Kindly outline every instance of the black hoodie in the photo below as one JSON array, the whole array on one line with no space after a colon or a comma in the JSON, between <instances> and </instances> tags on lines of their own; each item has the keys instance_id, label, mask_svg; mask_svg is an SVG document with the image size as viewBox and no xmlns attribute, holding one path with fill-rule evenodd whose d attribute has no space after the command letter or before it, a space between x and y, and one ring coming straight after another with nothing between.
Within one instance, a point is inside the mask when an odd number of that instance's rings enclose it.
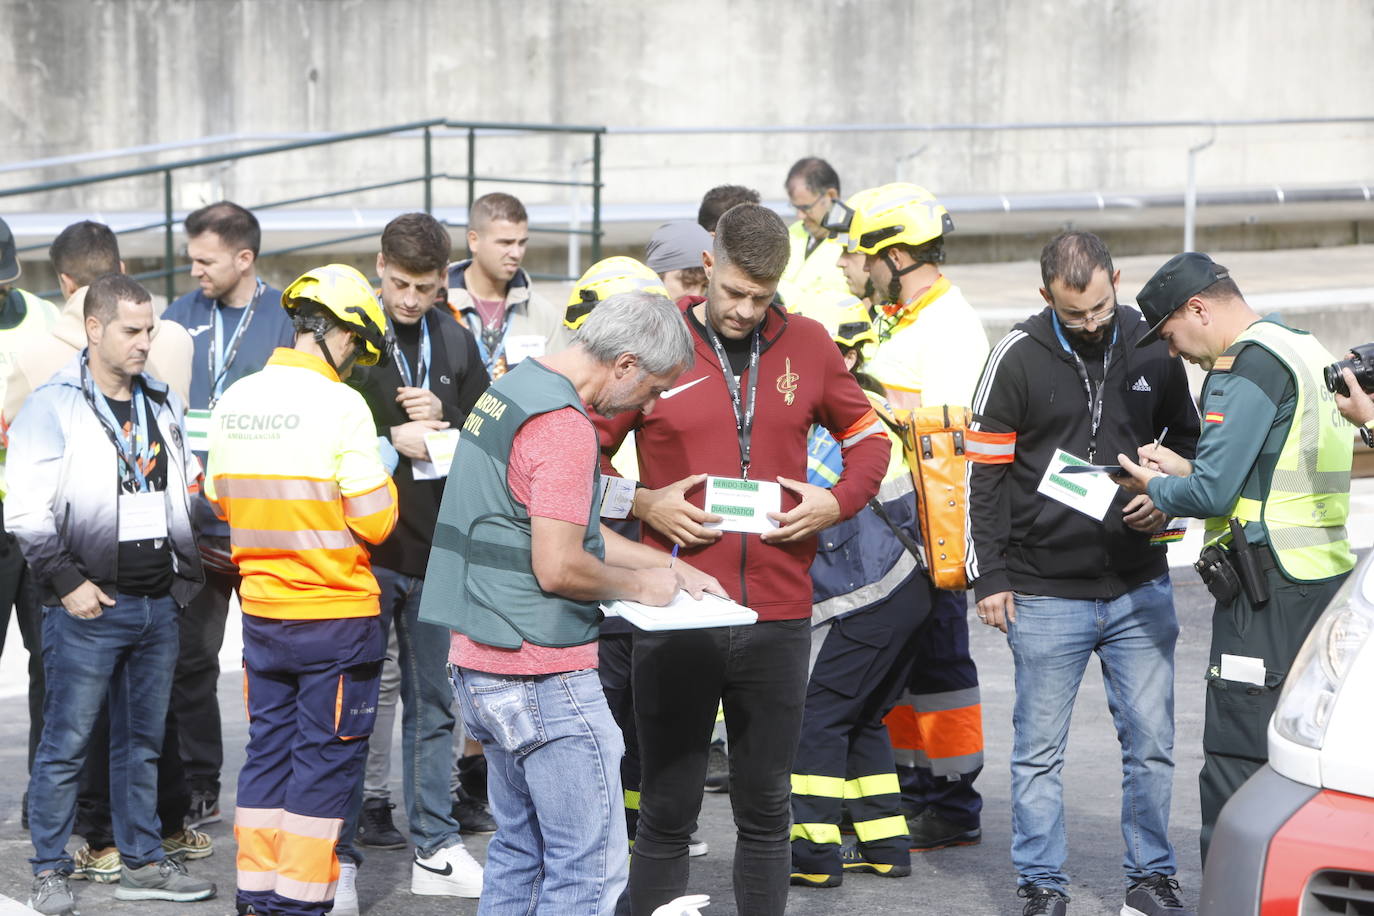
<instances>
[{"instance_id":1,"label":"black hoodie","mask_svg":"<svg viewBox=\"0 0 1374 916\"><path fill-rule=\"evenodd\" d=\"M976 391L973 408L982 429L1016 433L1015 458L1011 464L970 464L969 535L973 543L967 569L978 599L1008 590L1037 595L1080 599L1113 598L1167 571L1165 549L1148 545L1148 535L1131 530L1122 522L1122 509L1132 496L1120 489L1101 523L1036 491L1057 447L1086 458L1092 431L1088 399L1076 361L1057 335L1050 307L1014 328L991 352ZM1170 430L1163 443L1184 457L1194 457L1200 422L1180 359L1168 355L1168 345L1160 341L1138 350L1134 344L1148 329L1138 310L1118 307L1094 460L1113 464L1119 451L1134 456L1137 446L1153 441L1165 426Z\"/></svg>"}]
</instances>

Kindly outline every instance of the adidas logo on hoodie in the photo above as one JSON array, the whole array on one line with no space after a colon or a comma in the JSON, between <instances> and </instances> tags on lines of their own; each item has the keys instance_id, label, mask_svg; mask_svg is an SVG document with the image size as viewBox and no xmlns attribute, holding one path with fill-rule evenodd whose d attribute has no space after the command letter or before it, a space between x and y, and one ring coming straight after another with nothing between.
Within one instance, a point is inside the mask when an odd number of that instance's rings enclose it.
<instances>
[{"instance_id":1,"label":"adidas logo on hoodie","mask_svg":"<svg viewBox=\"0 0 1374 916\"><path fill-rule=\"evenodd\" d=\"M1131 390L1139 392L1150 392L1153 390L1145 378L1142 374L1132 386Z\"/></svg>"}]
</instances>

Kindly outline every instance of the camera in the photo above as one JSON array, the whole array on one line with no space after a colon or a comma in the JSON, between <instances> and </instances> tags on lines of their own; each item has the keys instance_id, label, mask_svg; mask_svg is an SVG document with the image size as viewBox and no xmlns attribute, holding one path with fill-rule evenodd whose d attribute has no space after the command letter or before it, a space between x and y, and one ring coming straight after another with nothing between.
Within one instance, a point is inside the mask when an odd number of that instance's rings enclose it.
<instances>
[{"instance_id":1,"label":"camera","mask_svg":"<svg viewBox=\"0 0 1374 916\"><path fill-rule=\"evenodd\" d=\"M1350 359L1339 361L1325 368L1324 373L1325 384L1330 391L1348 397L1350 392L1341 370L1345 368L1351 369L1357 382L1365 392L1374 394L1374 343L1368 343L1352 348Z\"/></svg>"}]
</instances>

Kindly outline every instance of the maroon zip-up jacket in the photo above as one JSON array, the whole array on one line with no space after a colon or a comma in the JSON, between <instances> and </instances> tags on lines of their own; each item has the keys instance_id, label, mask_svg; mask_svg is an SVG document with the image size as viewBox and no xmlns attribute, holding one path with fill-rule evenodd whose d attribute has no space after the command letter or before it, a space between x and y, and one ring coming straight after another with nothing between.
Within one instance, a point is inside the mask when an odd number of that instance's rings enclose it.
<instances>
[{"instance_id":1,"label":"maroon zip-up jacket","mask_svg":"<svg viewBox=\"0 0 1374 916\"><path fill-rule=\"evenodd\" d=\"M825 426L842 446L844 471L832 490L844 518L854 515L876 494L888 464L890 447L883 427L824 327L814 320L786 312L775 302L767 313L762 328L756 408L752 435L750 479L774 481L779 477L806 481L808 432L813 424ZM647 416L634 410L613 418L595 417L602 451L601 473L617 475L609 460L633 428L642 484L656 489L698 473L730 477L741 476L741 459L732 402L721 365L710 343L688 322L695 345L696 360ZM726 532L717 542L702 548L684 548L679 554L697 568L716 577L734 600L757 610L760 621L810 618L812 591L809 569L816 549L815 538L778 546L763 543L758 535ZM670 550L671 541L644 525L643 540ZM781 509L789 512L800 500L784 488ZM687 499L699 507L703 504L704 484L688 492ZM686 296L677 303L684 312L704 299ZM742 401L747 402L748 370L740 379Z\"/></svg>"}]
</instances>

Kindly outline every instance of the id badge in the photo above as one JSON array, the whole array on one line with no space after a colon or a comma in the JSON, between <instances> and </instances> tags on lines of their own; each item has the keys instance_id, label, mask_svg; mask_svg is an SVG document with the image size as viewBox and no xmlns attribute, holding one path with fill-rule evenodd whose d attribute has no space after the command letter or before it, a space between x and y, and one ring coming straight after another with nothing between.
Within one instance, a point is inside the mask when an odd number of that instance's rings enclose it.
<instances>
[{"instance_id":1,"label":"id badge","mask_svg":"<svg viewBox=\"0 0 1374 916\"><path fill-rule=\"evenodd\" d=\"M167 531L166 492L123 494L119 497L119 541L124 542L166 538Z\"/></svg>"},{"instance_id":2,"label":"id badge","mask_svg":"<svg viewBox=\"0 0 1374 916\"><path fill-rule=\"evenodd\" d=\"M208 451L211 411L203 409L188 409L183 417L187 443L191 451L204 453Z\"/></svg>"},{"instance_id":3,"label":"id badge","mask_svg":"<svg viewBox=\"0 0 1374 916\"><path fill-rule=\"evenodd\" d=\"M546 341L542 335L521 335L511 334L505 340L505 348L507 363L512 366L530 357L538 358L545 355Z\"/></svg>"},{"instance_id":4,"label":"id badge","mask_svg":"<svg viewBox=\"0 0 1374 916\"><path fill-rule=\"evenodd\" d=\"M601 478L600 511L601 518L626 519L632 510L636 487L636 480L606 475Z\"/></svg>"}]
</instances>

